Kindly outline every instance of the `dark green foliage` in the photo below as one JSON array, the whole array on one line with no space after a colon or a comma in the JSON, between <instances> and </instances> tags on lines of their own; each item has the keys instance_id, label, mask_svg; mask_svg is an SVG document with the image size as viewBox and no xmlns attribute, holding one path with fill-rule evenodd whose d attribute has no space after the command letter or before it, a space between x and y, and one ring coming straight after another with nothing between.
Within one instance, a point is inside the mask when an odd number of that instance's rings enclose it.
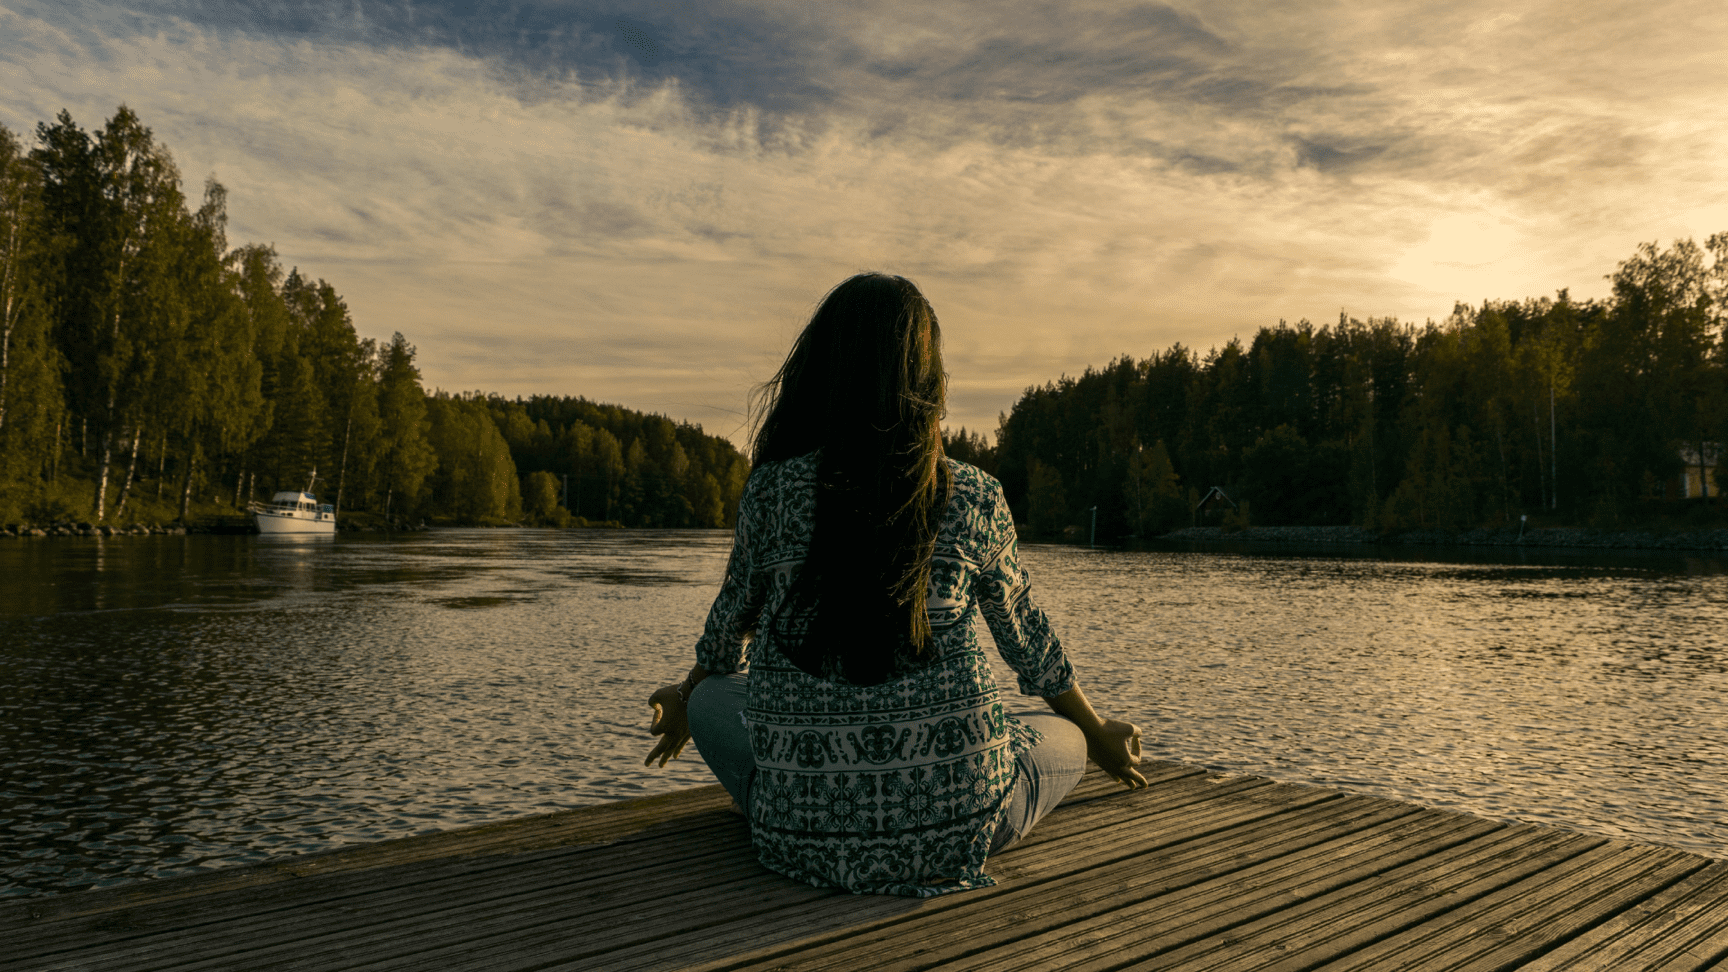
<instances>
[{"instance_id":1,"label":"dark green foliage","mask_svg":"<svg viewBox=\"0 0 1728 972\"><path fill-rule=\"evenodd\" d=\"M173 160L124 106L98 133L85 133L65 113L37 130L38 148L26 154L11 133L0 127L0 523L65 519L165 519L226 510L312 483L323 501L392 521L569 523L574 516L641 526L723 526L731 522L750 467L730 443L669 419L571 398L509 402L491 395L425 395L412 346L400 333L384 346L358 336L345 303L332 285L283 268L267 245L227 249L225 190L212 180L197 211L188 211ZM68 506L73 484L84 488L82 510Z\"/></svg>"},{"instance_id":2,"label":"dark green foliage","mask_svg":"<svg viewBox=\"0 0 1728 972\"><path fill-rule=\"evenodd\" d=\"M0 487L37 480L50 465L56 437L64 418L59 354L51 338L51 321L39 281L45 243L40 232L40 171L27 160L15 137L0 125Z\"/></svg>"},{"instance_id":3,"label":"dark green foliage","mask_svg":"<svg viewBox=\"0 0 1728 972\"><path fill-rule=\"evenodd\" d=\"M387 518L422 507L421 487L441 462L430 438L432 423L428 417L428 400L420 384L420 373L414 364L415 350L398 331L389 346L379 354L377 392L381 434L377 443L380 486L383 494L382 510ZM463 442L452 434L445 437L446 448L460 448L465 457L470 448L477 450L485 448L483 442ZM446 498L453 504L464 502L452 495ZM479 504L466 504L470 510Z\"/></svg>"},{"instance_id":4,"label":"dark green foliage","mask_svg":"<svg viewBox=\"0 0 1728 972\"><path fill-rule=\"evenodd\" d=\"M637 527L723 527L731 524L750 464L727 440L706 434L697 426L581 398L541 396L515 401L495 396L485 399L523 475L544 471L559 478L561 495L568 477L568 514L595 521L614 521Z\"/></svg>"},{"instance_id":5,"label":"dark green foliage","mask_svg":"<svg viewBox=\"0 0 1728 972\"><path fill-rule=\"evenodd\" d=\"M1678 496L1683 454L1724 465L1711 445L1728 442L1728 348L1721 325L1728 316L1728 234L1717 234L1702 248L1684 239L1665 251L1646 243L1612 275L1613 299L1578 303L1568 297L1457 306L1444 322L1418 326L1341 316L1335 327L1283 323L1199 356L1179 344L1140 361L1127 357L1027 391L1004 418L989 459L1018 515L1046 537L1083 520L1097 506L1100 536L1151 535L1188 524L1197 498L1216 485L1249 508L1255 525L1363 524L1385 529L1451 529L1516 523L1526 513L1557 521L1610 524ZM1170 494L1188 492L1179 515ZM1167 499L1155 505L1151 480ZM1170 473L1155 456L1164 446Z\"/></svg>"},{"instance_id":6,"label":"dark green foliage","mask_svg":"<svg viewBox=\"0 0 1728 972\"><path fill-rule=\"evenodd\" d=\"M1055 468L1033 459L1029 476L1028 496L1027 503L1030 508L1029 523L1033 534L1046 536L1058 534L1070 524L1071 514L1060 474Z\"/></svg>"},{"instance_id":7,"label":"dark green foliage","mask_svg":"<svg viewBox=\"0 0 1728 972\"><path fill-rule=\"evenodd\" d=\"M321 499L395 520L613 522L631 526L718 527L732 523L750 464L730 443L689 424L575 397L425 394L412 347L399 333L385 346L359 336L335 287L282 268L269 246L227 247L224 189L210 181L197 211L189 210L172 157L124 106L96 132L82 131L65 112L37 129L34 150L0 127L0 520L162 518L235 506L316 480ZM1028 389L1000 421L994 446L966 428L943 436L945 453L995 475L1032 533L1052 538L1097 516L1098 537L1152 536L1193 522L1193 508L1212 486L1223 487L1259 525L1355 523L1393 529L1511 524L1527 513L1555 521L1612 525L1673 503L1683 476L1713 462L1718 484L1728 473L1728 233L1704 243L1644 244L1611 275L1612 298L1579 303L1568 296L1457 306L1443 322L1417 327L1387 320L1281 323L1201 355L1180 345Z\"/></svg>"},{"instance_id":8,"label":"dark green foliage","mask_svg":"<svg viewBox=\"0 0 1728 972\"><path fill-rule=\"evenodd\" d=\"M1164 442L1160 438L1152 447L1139 449L1129 462L1125 487L1126 493L1127 525L1132 535L1140 537L1156 536L1189 524L1191 505L1184 499L1179 480Z\"/></svg>"},{"instance_id":9,"label":"dark green foliage","mask_svg":"<svg viewBox=\"0 0 1728 972\"><path fill-rule=\"evenodd\" d=\"M1262 435L1242 453L1243 495L1253 498L1256 514L1265 524L1322 525L1349 523L1352 515L1350 481L1351 452L1349 443L1338 439L1310 445L1289 424L1281 424Z\"/></svg>"},{"instance_id":10,"label":"dark green foliage","mask_svg":"<svg viewBox=\"0 0 1728 972\"><path fill-rule=\"evenodd\" d=\"M536 470L525 478L522 498L523 512L526 518L537 525L560 525L558 515L562 508L560 501L560 479L549 472Z\"/></svg>"},{"instance_id":11,"label":"dark green foliage","mask_svg":"<svg viewBox=\"0 0 1728 972\"><path fill-rule=\"evenodd\" d=\"M515 522L522 516L522 500L519 481L508 446L481 396L452 396L440 393L426 401L430 425L430 455L436 456L436 466L427 484L430 495L422 507L457 521L473 523ZM402 487L403 496L411 493L405 482Z\"/></svg>"},{"instance_id":12,"label":"dark green foliage","mask_svg":"<svg viewBox=\"0 0 1728 972\"><path fill-rule=\"evenodd\" d=\"M943 451L946 456L977 467L988 473L995 474L995 451L989 444L982 433L972 432L963 427L956 433L943 432Z\"/></svg>"}]
</instances>

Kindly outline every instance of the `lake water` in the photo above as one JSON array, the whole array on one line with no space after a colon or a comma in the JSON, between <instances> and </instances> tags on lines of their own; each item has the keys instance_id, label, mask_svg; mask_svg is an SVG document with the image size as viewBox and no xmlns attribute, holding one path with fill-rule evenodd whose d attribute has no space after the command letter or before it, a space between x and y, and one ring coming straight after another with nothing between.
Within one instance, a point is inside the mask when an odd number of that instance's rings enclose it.
<instances>
[{"instance_id":1,"label":"lake water","mask_svg":"<svg viewBox=\"0 0 1728 972\"><path fill-rule=\"evenodd\" d=\"M684 672L731 546L726 532L446 530L387 538L146 537L0 541L0 897L41 894L182 873L712 783L693 750L664 770L644 769L648 693ZM1728 568L1722 558L1507 551L1107 551L1028 545L1023 560L1097 707L1143 726L1150 756L1728 856Z\"/></svg>"}]
</instances>

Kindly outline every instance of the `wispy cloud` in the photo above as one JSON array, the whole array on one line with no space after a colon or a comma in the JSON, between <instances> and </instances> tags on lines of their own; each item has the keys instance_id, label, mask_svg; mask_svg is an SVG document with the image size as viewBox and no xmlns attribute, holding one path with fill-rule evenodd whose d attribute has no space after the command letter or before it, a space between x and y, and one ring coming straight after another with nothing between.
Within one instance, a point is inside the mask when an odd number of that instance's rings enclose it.
<instances>
[{"instance_id":1,"label":"wispy cloud","mask_svg":"<svg viewBox=\"0 0 1728 972\"><path fill-rule=\"evenodd\" d=\"M749 4L144 2L133 6L0 0L0 121L21 130L65 107L92 126L125 101L173 148L191 182L213 172L231 189L232 239L275 242L286 261L337 284L366 334L402 330L420 346L428 381L449 388L587 394L735 430L748 387L768 374L815 300L847 273L870 266L907 274L925 286L943 319L956 383L951 421L989 428L1025 384L1180 340L1202 348L1285 317L1442 316L1456 299L1604 292L1599 278L1638 241L1728 229L1728 90L1719 70L1728 18L1714 3L1624 5L1338 4Z\"/></svg>"}]
</instances>

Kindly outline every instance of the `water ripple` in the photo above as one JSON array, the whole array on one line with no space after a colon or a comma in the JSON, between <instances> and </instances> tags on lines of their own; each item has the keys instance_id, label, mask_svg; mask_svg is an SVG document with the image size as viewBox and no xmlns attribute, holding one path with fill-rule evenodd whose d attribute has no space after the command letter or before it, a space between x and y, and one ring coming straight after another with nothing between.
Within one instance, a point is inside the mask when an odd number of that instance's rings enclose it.
<instances>
[{"instance_id":1,"label":"water ripple","mask_svg":"<svg viewBox=\"0 0 1728 972\"><path fill-rule=\"evenodd\" d=\"M711 783L693 753L663 769L645 770L647 694L684 671L730 550L728 534L474 530L292 545L244 537L157 537L0 544L0 896L33 895L177 874ZM1146 728L1148 755L1728 856L1728 735L1720 700L1728 686L1728 578L1719 561L1668 556L1518 563L1182 552L1109 552L1034 546L1025 549L1036 587L1098 706Z\"/></svg>"}]
</instances>

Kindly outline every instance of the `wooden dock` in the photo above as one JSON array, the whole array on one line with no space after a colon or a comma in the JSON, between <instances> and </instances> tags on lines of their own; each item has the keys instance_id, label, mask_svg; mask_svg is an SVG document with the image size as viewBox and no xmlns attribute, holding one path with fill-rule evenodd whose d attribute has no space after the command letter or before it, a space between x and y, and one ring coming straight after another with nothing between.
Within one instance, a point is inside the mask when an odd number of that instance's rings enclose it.
<instances>
[{"instance_id":1,"label":"wooden dock","mask_svg":"<svg viewBox=\"0 0 1728 972\"><path fill-rule=\"evenodd\" d=\"M1151 788L1129 793L1095 773L1022 844L990 862L999 887L923 900L851 895L810 888L766 871L755 862L744 827L718 786L202 874L0 905L0 967L105 972L273 970L585 970L811 970L1393 970L1728 970L1728 865L1688 853L1249 777L1221 777L1187 765L1148 763Z\"/></svg>"}]
</instances>

